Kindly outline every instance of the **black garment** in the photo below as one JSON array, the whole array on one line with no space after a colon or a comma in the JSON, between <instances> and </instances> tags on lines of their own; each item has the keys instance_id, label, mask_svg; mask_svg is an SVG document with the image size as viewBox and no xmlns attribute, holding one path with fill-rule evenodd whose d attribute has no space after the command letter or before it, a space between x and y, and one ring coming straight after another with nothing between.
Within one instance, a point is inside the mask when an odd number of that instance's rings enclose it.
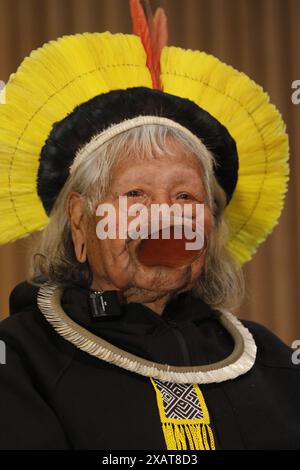
<instances>
[{"instance_id":1,"label":"black garment","mask_svg":"<svg viewBox=\"0 0 300 470\"><path fill-rule=\"evenodd\" d=\"M38 309L36 301L37 288L23 284L14 289L10 299L11 316L0 324L0 339L5 341L7 349L6 365L0 365L0 449L147 449L157 450L166 448L154 391L150 379L108 363L81 351L56 333ZM200 385L209 411L217 449L300 449L300 366L293 365L291 349L264 327L253 322L242 321L254 336L258 349L256 363L249 372L235 379L216 384ZM134 303L122 306L122 317L98 321L91 318L88 300L88 290L71 286L63 292L62 307L72 319L87 329L116 345L143 358L173 365L199 365L215 362L228 356L234 347L232 339L217 319L216 313L202 301L184 293L167 304L161 317L142 304Z\"/></svg>"}]
</instances>

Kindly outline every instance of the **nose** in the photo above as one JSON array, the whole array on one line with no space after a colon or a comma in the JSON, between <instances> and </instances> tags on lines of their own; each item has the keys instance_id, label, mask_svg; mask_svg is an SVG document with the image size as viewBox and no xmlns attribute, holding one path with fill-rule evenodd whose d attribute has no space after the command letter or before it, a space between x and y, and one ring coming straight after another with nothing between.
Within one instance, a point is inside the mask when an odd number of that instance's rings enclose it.
<instances>
[{"instance_id":1,"label":"nose","mask_svg":"<svg viewBox=\"0 0 300 470\"><path fill-rule=\"evenodd\" d=\"M151 204L163 204L172 205L172 201L171 196L167 190L163 189L153 190L151 201Z\"/></svg>"}]
</instances>

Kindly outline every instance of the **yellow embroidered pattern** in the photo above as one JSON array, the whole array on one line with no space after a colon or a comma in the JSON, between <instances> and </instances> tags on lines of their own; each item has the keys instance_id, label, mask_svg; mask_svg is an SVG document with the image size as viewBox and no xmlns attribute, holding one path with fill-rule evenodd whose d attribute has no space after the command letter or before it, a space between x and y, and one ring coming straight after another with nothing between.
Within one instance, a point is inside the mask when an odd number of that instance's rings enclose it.
<instances>
[{"instance_id":1,"label":"yellow embroidered pattern","mask_svg":"<svg viewBox=\"0 0 300 470\"><path fill-rule=\"evenodd\" d=\"M210 419L209 415L202 392L197 384L179 384L171 382L167 382L149 377L152 383L156 393L157 402L165 440L166 444L168 450L215 450L215 445L213 433L210 426Z\"/></svg>"}]
</instances>

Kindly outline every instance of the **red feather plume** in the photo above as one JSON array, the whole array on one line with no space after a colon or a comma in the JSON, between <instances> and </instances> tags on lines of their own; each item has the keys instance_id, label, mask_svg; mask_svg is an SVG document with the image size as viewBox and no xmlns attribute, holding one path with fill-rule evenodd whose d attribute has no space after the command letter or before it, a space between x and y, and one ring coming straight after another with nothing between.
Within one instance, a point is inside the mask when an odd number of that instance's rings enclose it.
<instances>
[{"instance_id":1,"label":"red feather plume","mask_svg":"<svg viewBox=\"0 0 300 470\"><path fill-rule=\"evenodd\" d=\"M140 37L147 55L147 66L150 70L153 86L156 89L162 89L160 78L160 58L162 49L167 45L168 38L167 19L165 12L162 8L158 8L153 16L149 0L130 0L130 10L133 29L133 33Z\"/></svg>"}]
</instances>

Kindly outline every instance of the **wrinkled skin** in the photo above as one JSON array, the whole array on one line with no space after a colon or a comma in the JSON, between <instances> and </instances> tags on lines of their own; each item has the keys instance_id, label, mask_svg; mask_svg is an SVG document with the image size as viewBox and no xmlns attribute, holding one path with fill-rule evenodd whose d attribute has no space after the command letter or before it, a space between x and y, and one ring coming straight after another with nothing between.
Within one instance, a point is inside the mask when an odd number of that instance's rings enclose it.
<instances>
[{"instance_id":1,"label":"wrinkled skin","mask_svg":"<svg viewBox=\"0 0 300 470\"><path fill-rule=\"evenodd\" d=\"M204 264L205 253L200 254L196 259L181 267L149 266L143 265L136 256L136 248L140 240L124 239L98 239L96 232L96 226L100 218L95 214L92 221L87 219L84 208L84 201L77 192L69 193L68 208L75 251L78 261L85 262L87 258L93 274L92 288L103 290L120 290L127 302L139 302L145 304L155 312L161 314L165 305L175 293L181 292L189 289L198 277ZM118 216L119 204L119 195L126 196L128 207L132 204L141 203L147 206L154 203L158 204L165 203L170 205L174 203L185 204L205 203L204 218L204 232L207 239L210 235L212 224L212 215L206 202L201 167L195 156L187 155L177 146L175 156L156 156L152 159L122 159L112 168L111 182L109 190L105 198L100 202L114 204ZM128 222L133 218L128 217Z\"/></svg>"}]
</instances>

